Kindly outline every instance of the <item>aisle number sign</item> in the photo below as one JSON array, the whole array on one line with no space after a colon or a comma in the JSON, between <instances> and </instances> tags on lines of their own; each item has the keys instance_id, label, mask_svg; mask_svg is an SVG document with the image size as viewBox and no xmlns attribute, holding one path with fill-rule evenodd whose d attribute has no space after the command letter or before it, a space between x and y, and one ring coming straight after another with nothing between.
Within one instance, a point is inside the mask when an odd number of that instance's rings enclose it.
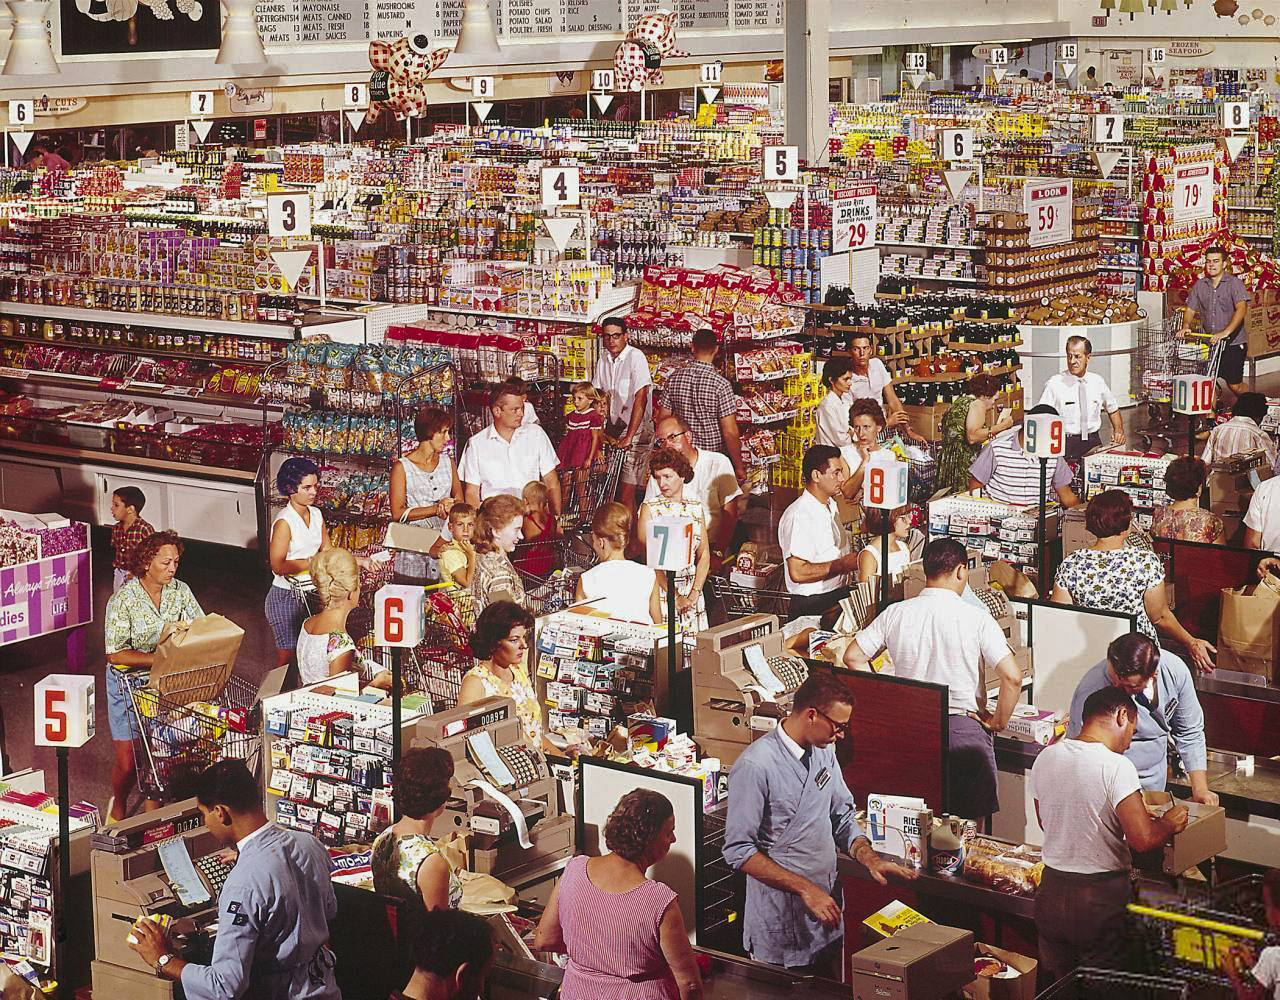
<instances>
[{"instance_id":1,"label":"aisle number sign","mask_svg":"<svg viewBox=\"0 0 1280 1000\"><path fill-rule=\"evenodd\" d=\"M1176 413L1190 415L1206 415L1213 413L1214 405L1215 383L1213 379L1199 375L1178 375L1173 378L1171 389L1172 410Z\"/></svg>"},{"instance_id":2,"label":"aisle number sign","mask_svg":"<svg viewBox=\"0 0 1280 1000\"><path fill-rule=\"evenodd\" d=\"M541 176L541 199L544 208L580 205L580 171L578 167L563 167L542 167Z\"/></svg>"},{"instance_id":3,"label":"aisle number sign","mask_svg":"<svg viewBox=\"0 0 1280 1000\"><path fill-rule=\"evenodd\" d=\"M95 688L93 676L76 674L50 674L34 686L34 720L35 726L34 741L36 746L75 748L82 746L95 736Z\"/></svg>"},{"instance_id":4,"label":"aisle number sign","mask_svg":"<svg viewBox=\"0 0 1280 1000\"><path fill-rule=\"evenodd\" d=\"M1213 213L1213 165L1209 162L1202 161L1183 164L1175 164L1172 215L1173 222L1178 223L1211 218Z\"/></svg>"},{"instance_id":5,"label":"aisle number sign","mask_svg":"<svg viewBox=\"0 0 1280 1000\"><path fill-rule=\"evenodd\" d=\"M646 564L656 570L680 572L694 564L694 528L692 519L676 517L655 517L649 519L646 531Z\"/></svg>"},{"instance_id":6,"label":"aisle number sign","mask_svg":"<svg viewBox=\"0 0 1280 1000\"><path fill-rule=\"evenodd\" d=\"M9 101L9 121L11 125L15 125L25 128L30 127L34 116L32 99Z\"/></svg>"},{"instance_id":7,"label":"aisle number sign","mask_svg":"<svg viewBox=\"0 0 1280 1000\"><path fill-rule=\"evenodd\" d=\"M1124 117L1120 115L1108 114L1100 114L1093 117L1093 138L1096 143L1119 143L1124 141Z\"/></svg>"},{"instance_id":8,"label":"aisle number sign","mask_svg":"<svg viewBox=\"0 0 1280 1000\"><path fill-rule=\"evenodd\" d=\"M1031 247L1056 245L1070 241L1072 233L1073 193L1072 181L1068 179L1041 179L1033 178L1027 180L1024 186L1024 211L1028 218L1030 232L1028 242Z\"/></svg>"},{"instance_id":9,"label":"aisle number sign","mask_svg":"<svg viewBox=\"0 0 1280 1000\"><path fill-rule=\"evenodd\" d=\"M369 103L368 83L350 83L344 87L344 102L347 108L359 109L368 107Z\"/></svg>"},{"instance_id":10,"label":"aisle number sign","mask_svg":"<svg viewBox=\"0 0 1280 1000\"><path fill-rule=\"evenodd\" d=\"M841 253L867 249L876 246L877 205L877 187L873 184L860 184L837 189L832 200L832 253Z\"/></svg>"},{"instance_id":11,"label":"aisle number sign","mask_svg":"<svg viewBox=\"0 0 1280 1000\"><path fill-rule=\"evenodd\" d=\"M1065 62L1076 61L1078 54L1078 48L1077 43L1062 43L1059 47L1059 60Z\"/></svg>"},{"instance_id":12,"label":"aisle number sign","mask_svg":"<svg viewBox=\"0 0 1280 1000\"><path fill-rule=\"evenodd\" d=\"M701 64L700 69L700 83L703 85L719 85L722 81L723 64L718 61L714 62Z\"/></svg>"},{"instance_id":13,"label":"aisle number sign","mask_svg":"<svg viewBox=\"0 0 1280 1000\"><path fill-rule=\"evenodd\" d=\"M421 587L388 584L380 588L374 597L374 645L388 647L416 647L422 639L425 610L425 590Z\"/></svg>"},{"instance_id":14,"label":"aisle number sign","mask_svg":"<svg viewBox=\"0 0 1280 1000\"><path fill-rule=\"evenodd\" d=\"M1061 417L1048 413L1026 415L1024 419L1023 432L1023 448L1026 454L1034 458L1048 459L1063 455L1065 451L1066 435L1064 424Z\"/></svg>"},{"instance_id":15,"label":"aisle number sign","mask_svg":"<svg viewBox=\"0 0 1280 1000\"><path fill-rule=\"evenodd\" d=\"M198 117L204 117L212 114L214 105L214 95L212 91L194 91L189 94L190 102L190 115Z\"/></svg>"},{"instance_id":16,"label":"aisle number sign","mask_svg":"<svg viewBox=\"0 0 1280 1000\"><path fill-rule=\"evenodd\" d=\"M941 131L941 143L940 158L945 160L958 161L970 161L974 155L974 129L946 129Z\"/></svg>"},{"instance_id":17,"label":"aisle number sign","mask_svg":"<svg viewBox=\"0 0 1280 1000\"><path fill-rule=\"evenodd\" d=\"M798 146L764 146L763 150L762 173L765 181L795 181L798 177Z\"/></svg>"},{"instance_id":18,"label":"aisle number sign","mask_svg":"<svg viewBox=\"0 0 1280 1000\"><path fill-rule=\"evenodd\" d=\"M487 100L494 95L494 78L491 76L476 76L471 78L472 97L479 100Z\"/></svg>"},{"instance_id":19,"label":"aisle number sign","mask_svg":"<svg viewBox=\"0 0 1280 1000\"><path fill-rule=\"evenodd\" d=\"M905 54L905 62L906 68L909 72L918 73L926 72L927 68L927 54L922 51L912 51Z\"/></svg>"},{"instance_id":20,"label":"aisle number sign","mask_svg":"<svg viewBox=\"0 0 1280 1000\"><path fill-rule=\"evenodd\" d=\"M1147 61L1154 66L1162 65L1166 60L1167 56L1167 49L1164 47L1152 47L1147 50Z\"/></svg>"},{"instance_id":21,"label":"aisle number sign","mask_svg":"<svg viewBox=\"0 0 1280 1000\"><path fill-rule=\"evenodd\" d=\"M305 238L311 236L311 195L302 191L267 195L267 212L268 232L269 238L301 237Z\"/></svg>"},{"instance_id":22,"label":"aisle number sign","mask_svg":"<svg viewBox=\"0 0 1280 1000\"><path fill-rule=\"evenodd\" d=\"M1008 50L1004 47L993 47L990 51L990 64L994 66L1008 66Z\"/></svg>"},{"instance_id":23,"label":"aisle number sign","mask_svg":"<svg viewBox=\"0 0 1280 1000\"><path fill-rule=\"evenodd\" d=\"M906 505L908 498L909 464L895 458L892 452L882 450L873 453L869 459L864 487L864 506L890 510Z\"/></svg>"},{"instance_id":24,"label":"aisle number sign","mask_svg":"<svg viewBox=\"0 0 1280 1000\"><path fill-rule=\"evenodd\" d=\"M1248 101L1229 101L1222 104L1222 127L1228 130L1241 130L1248 129L1250 125L1250 110Z\"/></svg>"},{"instance_id":25,"label":"aisle number sign","mask_svg":"<svg viewBox=\"0 0 1280 1000\"><path fill-rule=\"evenodd\" d=\"M611 69L593 70L592 77L592 89L596 91L612 91L615 85L614 71Z\"/></svg>"}]
</instances>

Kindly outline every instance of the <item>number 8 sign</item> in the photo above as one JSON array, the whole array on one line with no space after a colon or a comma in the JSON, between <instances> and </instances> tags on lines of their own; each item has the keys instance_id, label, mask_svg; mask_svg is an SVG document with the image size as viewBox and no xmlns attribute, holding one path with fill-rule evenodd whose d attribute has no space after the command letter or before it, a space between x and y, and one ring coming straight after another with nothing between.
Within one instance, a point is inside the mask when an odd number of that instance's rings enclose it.
<instances>
[{"instance_id":1,"label":"number 8 sign","mask_svg":"<svg viewBox=\"0 0 1280 1000\"><path fill-rule=\"evenodd\" d=\"M1036 458L1051 458L1061 456L1065 450L1065 432L1063 422L1059 416L1043 413L1041 414L1029 414L1024 417L1023 434L1024 439L1023 448L1027 455Z\"/></svg>"},{"instance_id":2,"label":"number 8 sign","mask_svg":"<svg viewBox=\"0 0 1280 1000\"><path fill-rule=\"evenodd\" d=\"M421 642L425 609L425 592L422 587L388 584L379 589L374 598L374 641L376 645L390 647L415 647Z\"/></svg>"},{"instance_id":3,"label":"number 8 sign","mask_svg":"<svg viewBox=\"0 0 1280 1000\"><path fill-rule=\"evenodd\" d=\"M1190 415L1204 415L1213 413L1215 388L1214 381L1204 376L1192 375L1178 375L1172 379L1172 410L1176 413Z\"/></svg>"},{"instance_id":4,"label":"number 8 sign","mask_svg":"<svg viewBox=\"0 0 1280 1000\"><path fill-rule=\"evenodd\" d=\"M888 452L877 452L872 455L869 461L864 486L864 506L868 507L891 510L905 505L908 501L908 489L909 467L907 463L897 460Z\"/></svg>"}]
</instances>

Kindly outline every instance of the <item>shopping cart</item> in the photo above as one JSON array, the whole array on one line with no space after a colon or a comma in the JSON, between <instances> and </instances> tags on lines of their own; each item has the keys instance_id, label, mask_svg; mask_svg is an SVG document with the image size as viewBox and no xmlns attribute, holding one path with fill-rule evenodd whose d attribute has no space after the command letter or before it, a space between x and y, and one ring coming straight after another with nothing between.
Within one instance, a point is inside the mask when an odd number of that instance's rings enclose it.
<instances>
[{"instance_id":1,"label":"shopping cart","mask_svg":"<svg viewBox=\"0 0 1280 1000\"><path fill-rule=\"evenodd\" d=\"M148 686L146 674L129 677L133 723L133 747L139 787L148 799L164 801L172 796L172 785L223 759L242 759L255 771L260 743L256 685L233 675L223 680L225 673L222 667L197 667L164 676L161 691Z\"/></svg>"},{"instance_id":2,"label":"shopping cart","mask_svg":"<svg viewBox=\"0 0 1280 1000\"><path fill-rule=\"evenodd\" d=\"M1267 927L1266 911L1263 896L1263 876L1255 873L1222 883L1211 891L1209 908L1230 918L1230 922L1238 922L1260 929Z\"/></svg>"},{"instance_id":3,"label":"shopping cart","mask_svg":"<svg viewBox=\"0 0 1280 1000\"><path fill-rule=\"evenodd\" d=\"M788 620L792 595L784 590L777 589L782 583L780 570L764 580L767 586L757 588L735 583L726 577L710 576L707 582L711 589L718 616L714 615L712 602L708 602L708 612L713 615L718 623L753 614L774 614L784 621Z\"/></svg>"},{"instance_id":4,"label":"shopping cart","mask_svg":"<svg viewBox=\"0 0 1280 1000\"><path fill-rule=\"evenodd\" d=\"M1247 945L1255 948L1265 935L1261 929L1227 921L1222 914L1195 906L1156 908L1131 903L1128 908L1134 923L1145 973L1169 976L1197 986L1226 986L1229 982L1226 969L1229 954L1236 946Z\"/></svg>"},{"instance_id":5,"label":"shopping cart","mask_svg":"<svg viewBox=\"0 0 1280 1000\"><path fill-rule=\"evenodd\" d=\"M422 643L410 650L403 667L403 682L406 693L426 694L432 701L431 710L437 712L449 709L456 705L463 676L474 664L470 649L470 636L475 624L474 604L469 590L451 584L427 587L427 609Z\"/></svg>"},{"instance_id":6,"label":"shopping cart","mask_svg":"<svg viewBox=\"0 0 1280 1000\"><path fill-rule=\"evenodd\" d=\"M597 510L603 504L613 499L616 492L627 450L603 445L595 462L577 469L561 470L562 510L560 520L561 531L566 535L586 535Z\"/></svg>"},{"instance_id":7,"label":"shopping cart","mask_svg":"<svg viewBox=\"0 0 1280 1000\"><path fill-rule=\"evenodd\" d=\"M1186 1000L1189 993L1188 985L1177 980L1101 969L1081 968L1073 971L1037 995L1037 1000L1154 1000Z\"/></svg>"},{"instance_id":8,"label":"shopping cart","mask_svg":"<svg viewBox=\"0 0 1280 1000\"><path fill-rule=\"evenodd\" d=\"M1181 310L1161 321L1151 321L1139 327L1137 344L1131 366L1131 389L1133 397L1146 407L1150 423L1144 430L1147 440L1142 442L1150 451L1152 437L1164 437L1167 444L1173 432L1171 401L1172 381L1175 375L1202 374L1216 380L1227 341L1213 343L1207 334L1194 333L1184 339L1177 335L1182 328Z\"/></svg>"}]
</instances>

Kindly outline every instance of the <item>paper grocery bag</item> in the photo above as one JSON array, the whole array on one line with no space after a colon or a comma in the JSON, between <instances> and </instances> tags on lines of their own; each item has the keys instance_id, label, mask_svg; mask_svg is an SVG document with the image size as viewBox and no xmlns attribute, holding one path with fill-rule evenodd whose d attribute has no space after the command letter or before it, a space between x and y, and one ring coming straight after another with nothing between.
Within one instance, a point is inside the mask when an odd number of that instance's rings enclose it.
<instances>
[{"instance_id":1,"label":"paper grocery bag","mask_svg":"<svg viewBox=\"0 0 1280 1000\"><path fill-rule=\"evenodd\" d=\"M438 529L425 526L398 522L392 522L387 525L383 546L389 549L425 553L429 552L442 535Z\"/></svg>"},{"instance_id":2,"label":"paper grocery bag","mask_svg":"<svg viewBox=\"0 0 1280 1000\"><path fill-rule=\"evenodd\" d=\"M1270 588L1263 586L1250 586L1238 589L1224 588L1221 593L1221 611L1218 639L1217 667L1258 675L1274 680L1278 676L1275 665L1280 651L1280 595Z\"/></svg>"},{"instance_id":3,"label":"paper grocery bag","mask_svg":"<svg viewBox=\"0 0 1280 1000\"><path fill-rule=\"evenodd\" d=\"M244 630L221 614L210 614L194 620L166 625L156 648L148 685L168 700L184 705L199 701L209 702L222 692L232 671L244 634Z\"/></svg>"}]
</instances>

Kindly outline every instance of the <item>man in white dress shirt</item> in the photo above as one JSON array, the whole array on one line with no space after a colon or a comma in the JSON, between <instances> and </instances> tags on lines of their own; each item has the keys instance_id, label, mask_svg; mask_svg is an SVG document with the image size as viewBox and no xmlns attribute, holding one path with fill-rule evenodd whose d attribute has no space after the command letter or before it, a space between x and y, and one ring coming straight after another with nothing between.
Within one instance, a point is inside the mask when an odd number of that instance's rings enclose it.
<instances>
[{"instance_id":1,"label":"man in white dress shirt","mask_svg":"<svg viewBox=\"0 0 1280 1000\"><path fill-rule=\"evenodd\" d=\"M1126 440L1122 419L1116 399L1103 377L1087 371L1092 352L1091 342L1084 336L1071 336L1066 343L1067 371L1053 376L1046 383L1038 404L1052 406L1061 417L1067 437L1065 457L1073 462L1101 443L1100 431L1103 410L1107 413L1112 429L1112 444L1123 445Z\"/></svg>"},{"instance_id":2,"label":"man in white dress shirt","mask_svg":"<svg viewBox=\"0 0 1280 1000\"><path fill-rule=\"evenodd\" d=\"M838 448L827 445L814 445L806 451L802 463L805 490L785 511L779 523L779 540L784 559L784 577L787 591L793 595L789 616L819 615L838 604L841 598L848 594L847 577L857 569L857 553L850 553L849 541L838 522L837 507L833 498L839 490L845 475Z\"/></svg>"},{"instance_id":3,"label":"man in white dress shirt","mask_svg":"<svg viewBox=\"0 0 1280 1000\"><path fill-rule=\"evenodd\" d=\"M713 557L723 557L732 539L745 499L736 477L733 465L727 456L707 449L695 448L690 428L680 417L669 415L658 420L655 432L655 445L672 448L690 462L695 477L686 487L701 500L709 515L709 536ZM657 482L650 476L644 500L656 499L659 495Z\"/></svg>"},{"instance_id":4,"label":"man in white dress shirt","mask_svg":"<svg viewBox=\"0 0 1280 1000\"><path fill-rule=\"evenodd\" d=\"M619 500L632 511L636 511L636 487L648 477L648 457L652 444L653 424L650 406L651 375L647 359L639 349L629 345L626 322L620 317L609 317L601 323L601 337L603 348L591 383L606 395L608 400L608 418L606 424L606 437L618 447L628 451L622 471Z\"/></svg>"},{"instance_id":5,"label":"man in white dress shirt","mask_svg":"<svg viewBox=\"0 0 1280 1000\"><path fill-rule=\"evenodd\" d=\"M471 437L464 450L457 470L463 485L465 502L478 509L484 499L497 494L507 494L520 497L528 482L540 480L547 486L552 513L558 517L561 510L561 490L557 469L559 461L546 433L540 424L524 422L525 398L512 384L502 384L493 391L490 408L493 421L488 427Z\"/></svg>"}]
</instances>

